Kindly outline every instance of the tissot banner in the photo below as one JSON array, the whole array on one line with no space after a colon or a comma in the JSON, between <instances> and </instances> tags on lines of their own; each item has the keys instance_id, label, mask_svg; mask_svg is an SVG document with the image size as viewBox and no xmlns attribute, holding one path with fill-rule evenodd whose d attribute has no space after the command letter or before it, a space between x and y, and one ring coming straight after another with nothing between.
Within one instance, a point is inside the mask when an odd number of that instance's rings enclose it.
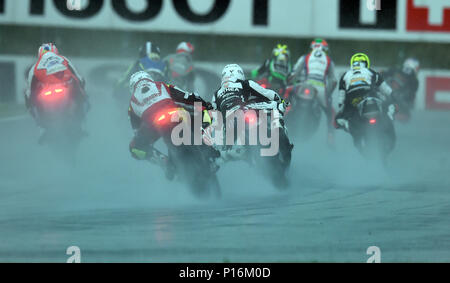
<instances>
[{"instance_id":1,"label":"tissot banner","mask_svg":"<svg viewBox=\"0 0 450 283\"><path fill-rule=\"evenodd\" d=\"M304 37L320 36L330 38L345 38L354 39L450 42L450 0L275 0L65 0L0 0L0 24L53 26L96 29L142 30L150 31L246 35Z\"/></svg>"}]
</instances>

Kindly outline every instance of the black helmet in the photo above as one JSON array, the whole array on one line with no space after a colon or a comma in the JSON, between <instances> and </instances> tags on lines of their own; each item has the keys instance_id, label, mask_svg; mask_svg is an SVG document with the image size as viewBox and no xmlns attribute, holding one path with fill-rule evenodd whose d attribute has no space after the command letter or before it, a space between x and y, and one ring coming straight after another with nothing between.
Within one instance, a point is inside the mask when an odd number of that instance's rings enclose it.
<instances>
[{"instance_id":1,"label":"black helmet","mask_svg":"<svg viewBox=\"0 0 450 283\"><path fill-rule=\"evenodd\" d=\"M160 49L158 45L151 43L153 42L147 41L139 50L139 54L140 58L148 57L151 59L159 60L160 58Z\"/></svg>"}]
</instances>

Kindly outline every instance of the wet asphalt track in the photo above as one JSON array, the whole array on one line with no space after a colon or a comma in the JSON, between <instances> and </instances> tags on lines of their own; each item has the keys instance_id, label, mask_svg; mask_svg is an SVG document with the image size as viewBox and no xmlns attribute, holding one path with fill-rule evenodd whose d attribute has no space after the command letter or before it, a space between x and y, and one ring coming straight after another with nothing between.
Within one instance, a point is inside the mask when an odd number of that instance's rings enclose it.
<instances>
[{"instance_id":1,"label":"wet asphalt track","mask_svg":"<svg viewBox=\"0 0 450 283\"><path fill-rule=\"evenodd\" d=\"M336 151L329 150L325 144L325 132L318 133L313 140L304 144L296 144L290 176L291 184L286 192L277 191L256 172L243 163L235 163L224 165L219 174L223 189L223 198L219 200L199 200L194 198L182 184L165 181L162 169L149 164L133 160L128 153L128 143L131 133L126 118L126 108L119 114L117 106L105 95L97 95L92 98L93 105L86 127L90 134L80 147L76 166L71 166L46 148L37 145L38 132L31 118L0 122L0 262L66 262L66 249L70 246L80 246L82 262L264 262L365 262L369 256L365 252L372 245L380 247L382 262L450 262L450 114L443 112L417 112L409 125L397 125L398 143L386 170L363 160L352 146L350 137L340 131L336 138Z\"/></svg>"}]
</instances>

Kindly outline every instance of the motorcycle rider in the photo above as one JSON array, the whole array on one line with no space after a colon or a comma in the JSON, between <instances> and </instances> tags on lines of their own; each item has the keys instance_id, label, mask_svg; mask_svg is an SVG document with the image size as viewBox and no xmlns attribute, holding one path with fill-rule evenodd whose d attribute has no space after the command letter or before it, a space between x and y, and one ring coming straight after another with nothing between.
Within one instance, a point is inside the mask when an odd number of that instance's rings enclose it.
<instances>
[{"instance_id":1,"label":"motorcycle rider","mask_svg":"<svg viewBox=\"0 0 450 283\"><path fill-rule=\"evenodd\" d=\"M196 102L200 102L204 108L208 110L212 108L210 103L206 102L200 97L194 93L186 92L172 85L166 85L165 83L156 81L146 71L139 71L131 76L129 84L130 93L132 94L128 113L132 128L135 132L135 136L130 143L129 148L132 157L138 160L148 160L155 163L159 163L154 159L153 152L153 145L162 135L164 130L156 128L152 123L147 123L144 121L154 121L155 117L161 109L169 108L180 108L176 105L187 106L192 105ZM170 159L165 165L166 175L170 180L174 177L173 166Z\"/></svg>"},{"instance_id":2,"label":"motorcycle rider","mask_svg":"<svg viewBox=\"0 0 450 283\"><path fill-rule=\"evenodd\" d=\"M401 83L401 89L407 93L407 101L405 101L410 109L413 107L416 95L418 89L419 83L417 76L419 71L420 65L419 61L415 58L407 58L404 62L402 68L397 67L391 68L385 72L383 72L383 77L387 79L388 78L398 78L399 83Z\"/></svg>"},{"instance_id":3,"label":"motorcycle rider","mask_svg":"<svg viewBox=\"0 0 450 283\"><path fill-rule=\"evenodd\" d=\"M265 60L263 64L259 68L255 69L251 72L251 78L255 80L259 80L265 77L271 85L271 88L278 91L282 91L286 88L288 76L292 68L291 64L290 51L287 45L279 44L272 50L271 58Z\"/></svg>"},{"instance_id":4,"label":"motorcycle rider","mask_svg":"<svg viewBox=\"0 0 450 283\"><path fill-rule=\"evenodd\" d=\"M342 76L339 83L338 105L339 109L335 119L336 121L336 128L343 128L347 131L350 131L349 124L349 120L355 112L357 104L363 96L370 92L378 96L383 100L389 103L392 99L392 90L384 80L381 74L371 69L370 60L366 54L362 53L356 53L351 58L350 64L351 69L345 72ZM396 108L393 104L389 104L387 114L392 121L394 119ZM353 134L355 145L359 146L359 137L357 132L353 131Z\"/></svg>"},{"instance_id":5,"label":"motorcycle rider","mask_svg":"<svg viewBox=\"0 0 450 283\"><path fill-rule=\"evenodd\" d=\"M225 66L222 72L221 87L214 94L212 100L212 107L216 110L220 111L224 117L230 112L237 110L245 106L251 109L273 109L273 104L270 102L276 102L276 109L283 114L286 110L289 104L281 98L278 93L272 90L264 88L254 81L252 80L246 80L242 68L236 64L230 64ZM221 154L223 160L231 160L241 158L242 152L237 148L227 146ZM284 130L284 121L279 119L280 123Z\"/></svg>"},{"instance_id":6,"label":"motorcycle rider","mask_svg":"<svg viewBox=\"0 0 450 283\"><path fill-rule=\"evenodd\" d=\"M46 84L50 84L70 81L71 79L75 84L76 90L73 95L75 102L76 108L74 113L78 119L83 119L89 108L89 104L85 90L85 80L79 73L70 60L60 54L55 44L51 43L46 43L41 45L38 51L38 61L31 68L28 73L27 86L25 93L25 100L27 108L41 129L44 127L41 118L37 109L37 99L39 87ZM45 135L45 131L40 138L40 143Z\"/></svg>"},{"instance_id":7,"label":"motorcycle rider","mask_svg":"<svg viewBox=\"0 0 450 283\"><path fill-rule=\"evenodd\" d=\"M289 76L288 83L293 84L301 82L305 82L312 85L316 88L318 97L321 105L327 117L328 123L328 142L331 146L334 142L333 121L334 112L331 101L331 95L336 87L337 83L335 72L335 67L333 62L329 56L329 47L327 42L323 39L317 38L312 41L310 45L311 51L307 54L300 57L294 66L292 73Z\"/></svg>"},{"instance_id":8,"label":"motorcycle rider","mask_svg":"<svg viewBox=\"0 0 450 283\"><path fill-rule=\"evenodd\" d=\"M187 73L185 80L187 89L193 91L195 78L195 74L192 57L194 52L194 47L191 43L187 42L182 42L178 44L176 49L176 53L168 56L163 60L167 66L167 77L171 79L173 84L180 76L182 76Z\"/></svg>"},{"instance_id":9,"label":"motorcycle rider","mask_svg":"<svg viewBox=\"0 0 450 283\"><path fill-rule=\"evenodd\" d=\"M114 92L114 97L122 97L127 91L128 83L132 75L139 71L153 72L154 74L159 76L159 80L165 81L166 63L161 60L161 54L159 46L147 40L144 45L140 47L139 52L139 59L133 63L119 80L116 84ZM127 101L129 98L127 95Z\"/></svg>"}]
</instances>

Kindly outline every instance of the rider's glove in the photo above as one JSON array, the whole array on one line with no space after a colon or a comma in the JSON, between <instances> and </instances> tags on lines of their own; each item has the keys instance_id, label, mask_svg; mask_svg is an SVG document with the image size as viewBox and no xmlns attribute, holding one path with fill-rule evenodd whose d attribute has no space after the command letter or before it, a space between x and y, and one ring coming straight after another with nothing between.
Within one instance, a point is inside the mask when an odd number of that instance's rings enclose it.
<instances>
[{"instance_id":1,"label":"rider's glove","mask_svg":"<svg viewBox=\"0 0 450 283\"><path fill-rule=\"evenodd\" d=\"M283 114L284 114L289 105L289 102L288 102L284 100L280 100L282 101L278 103L278 107L277 107L279 111Z\"/></svg>"},{"instance_id":2,"label":"rider's glove","mask_svg":"<svg viewBox=\"0 0 450 283\"><path fill-rule=\"evenodd\" d=\"M349 123L347 119L338 118L340 119L336 119L336 122L339 128L341 127L345 129L347 131L349 131Z\"/></svg>"},{"instance_id":3,"label":"rider's glove","mask_svg":"<svg viewBox=\"0 0 450 283\"><path fill-rule=\"evenodd\" d=\"M394 117L397 112L397 109L396 105L392 104L391 103L388 107L388 111L387 114L392 121L394 121Z\"/></svg>"},{"instance_id":4,"label":"rider's glove","mask_svg":"<svg viewBox=\"0 0 450 283\"><path fill-rule=\"evenodd\" d=\"M206 110L210 110L214 109L213 105L209 102L206 102L205 104L205 108Z\"/></svg>"}]
</instances>

